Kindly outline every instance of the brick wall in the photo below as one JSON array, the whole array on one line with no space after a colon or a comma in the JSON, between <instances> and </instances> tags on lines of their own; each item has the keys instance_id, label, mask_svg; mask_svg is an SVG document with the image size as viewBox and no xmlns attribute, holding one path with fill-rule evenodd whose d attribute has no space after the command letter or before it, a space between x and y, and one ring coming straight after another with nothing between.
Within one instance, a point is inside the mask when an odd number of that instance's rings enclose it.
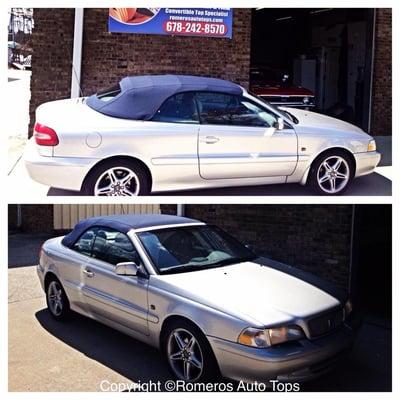
<instances>
[{"instance_id":1,"label":"brick wall","mask_svg":"<svg viewBox=\"0 0 400 400\"><path fill-rule=\"evenodd\" d=\"M126 34L120 33L108 33L108 9L85 9L84 39L81 83L85 96L114 83L120 78L129 74L152 73L176 73L210 75L236 81L247 86L249 77L251 21L251 9L234 9L234 20L233 39ZM69 97L70 93L72 51L74 24L74 9L44 9L34 8L35 28L32 35L33 50L30 113L30 136L34 121L34 111L39 104L52 100ZM371 132L375 135L391 135L392 130L391 71L391 9L377 9L374 78L373 87Z\"/></svg>"},{"instance_id":2,"label":"brick wall","mask_svg":"<svg viewBox=\"0 0 400 400\"><path fill-rule=\"evenodd\" d=\"M256 246L260 253L276 260L296 266L344 287L348 286L350 258L351 232L352 206L345 205L203 205L186 205L186 216L217 225L234 235L244 243ZM173 209L169 206L162 206L162 213L174 213Z\"/></svg>"},{"instance_id":3,"label":"brick wall","mask_svg":"<svg viewBox=\"0 0 400 400\"><path fill-rule=\"evenodd\" d=\"M249 78L250 55L251 9L234 9L233 39L150 35L108 33L108 9L93 9L85 9L81 85L85 96L113 84L126 75L138 74L178 73L211 76L229 79L247 86ZM70 92L73 30L74 26L74 9L34 9L35 27L33 34L34 52L32 71L32 97L30 105L31 117L30 134L34 119L34 110L40 103L69 96Z\"/></svg>"},{"instance_id":4,"label":"brick wall","mask_svg":"<svg viewBox=\"0 0 400 400\"><path fill-rule=\"evenodd\" d=\"M372 87L373 92L372 99L371 133L375 135L392 135L392 24L392 13L391 9L383 8L378 8L376 13L374 73Z\"/></svg>"},{"instance_id":5,"label":"brick wall","mask_svg":"<svg viewBox=\"0 0 400 400\"><path fill-rule=\"evenodd\" d=\"M74 8L62 9L34 8L34 15L35 27L32 32L32 42L33 46L32 67L30 113L29 137L32 135L32 130L35 119L34 114L36 107L44 102L58 99L70 97L71 72L71 66L73 42L74 24Z\"/></svg>"},{"instance_id":6,"label":"brick wall","mask_svg":"<svg viewBox=\"0 0 400 400\"><path fill-rule=\"evenodd\" d=\"M53 232L53 204L31 205L25 205L27 204L21 206L21 217L22 225L20 228L21 231L31 233L40 233L40 234ZM17 206L11 203L8 208L9 230L15 230L17 227L17 216L16 212Z\"/></svg>"},{"instance_id":7,"label":"brick wall","mask_svg":"<svg viewBox=\"0 0 400 400\"><path fill-rule=\"evenodd\" d=\"M84 45L82 79L85 94L91 93L99 88L113 84L121 78L129 74L139 74L176 73L201 75L218 77L236 81L244 85L248 85L250 57L251 9L234 9L233 39L172 36L108 33L108 9L85 9Z\"/></svg>"},{"instance_id":8,"label":"brick wall","mask_svg":"<svg viewBox=\"0 0 400 400\"><path fill-rule=\"evenodd\" d=\"M10 232L17 230L18 226L17 208L17 205L15 204L9 204L8 207L8 228L9 232L12 231Z\"/></svg>"}]
</instances>

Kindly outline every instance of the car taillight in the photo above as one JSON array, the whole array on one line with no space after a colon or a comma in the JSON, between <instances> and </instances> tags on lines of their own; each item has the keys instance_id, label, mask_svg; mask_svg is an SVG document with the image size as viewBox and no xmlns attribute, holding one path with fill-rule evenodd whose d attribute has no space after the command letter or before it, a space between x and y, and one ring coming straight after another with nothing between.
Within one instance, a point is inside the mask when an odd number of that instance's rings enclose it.
<instances>
[{"instance_id":1,"label":"car taillight","mask_svg":"<svg viewBox=\"0 0 400 400\"><path fill-rule=\"evenodd\" d=\"M39 251L39 263L41 259L44 252L43 248L43 244L42 244Z\"/></svg>"},{"instance_id":2,"label":"car taillight","mask_svg":"<svg viewBox=\"0 0 400 400\"><path fill-rule=\"evenodd\" d=\"M55 146L59 144L59 140L56 132L52 129L46 126L39 123L35 123L33 136L34 136L36 143L37 144L43 146Z\"/></svg>"}]
</instances>

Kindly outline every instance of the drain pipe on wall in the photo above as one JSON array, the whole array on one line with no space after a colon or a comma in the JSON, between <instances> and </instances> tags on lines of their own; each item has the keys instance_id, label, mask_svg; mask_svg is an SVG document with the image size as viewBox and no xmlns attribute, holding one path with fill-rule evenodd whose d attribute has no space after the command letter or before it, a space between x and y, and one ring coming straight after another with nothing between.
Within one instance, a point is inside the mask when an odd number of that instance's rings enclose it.
<instances>
[{"instance_id":1,"label":"drain pipe on wall","mask_svg":"<svg viewBox=\"0 0 400 400\"><path fill-rule=\"evenodd\" d=\"M367 132L371 132L372 114L372 110L373 88L373 84L372 84L374 76L375 53L376 37L375 38L376 33L376 14L377 10L376 7L373 11L374 15L373 16L373 23L372 42L372 46L371 55L372 53L371 61L370 82L371 82L369 90L369 100L368 121Z\"/></svg>"},{"instance_id":2,"label":"drain pipe on wall","mask_svg":"<svg viewBox=\"0 0 400 400\"><path fill-rule=\"evenodd\" d=\"M74 36L73 47L72 71L71 74L71 98L75 98L79 97L83 95L80 84L81 75L82 53L83 32L84 16L84 8L75 8Z\"/></svg>"},{"instance_id":3,"label":"drain pipe on wall","mask_svg":"<svg viewBox=\"0 0 400 400\"><path fill-rule=\"evenodd\" d=\"M20 204L17 204L17 227L19 230L22 226L22 208Z\"/></svg>"},{"instance_id":4,"label":"drain pipe on wall","mask_svg":"<svg viewBox=\"0 0 400 400\"><path fill-rule=\"evenodd\" d=\"M183 204L177 204L177 216L179 216L184 217L185 215L185 205Z\"/></svg>"}]
</instances>

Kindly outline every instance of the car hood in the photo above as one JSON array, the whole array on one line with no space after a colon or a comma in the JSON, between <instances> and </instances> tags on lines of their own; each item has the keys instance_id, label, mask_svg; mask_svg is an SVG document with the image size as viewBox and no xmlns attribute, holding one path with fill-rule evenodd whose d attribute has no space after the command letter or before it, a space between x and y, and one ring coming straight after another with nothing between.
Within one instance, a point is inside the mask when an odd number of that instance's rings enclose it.
<instances>
[{"instance_id":1,"label":"car hood","mask_svg":"<svg viewBox=\"0 0 400 400\"><path fill-rule=\"evenodd\" d=\"M340 305L340 301L331 295L313 285L282 271L254 262L246 262L229 266L179 274L163 275L157 275L154 284L164 290L213 308L246 321L254 325L260 326L275 325L292 321L299 318L304 318L324 311Z\"/></svg>"},{"instance_id":2,"label":"car hood","mask_svg":"<svg viewBox=\"0 0 400 400\"><path fill-rule=\"evenodd\" d=\"M363 130L356 126L344 121L331 117L318 113L294 108L290 108L280 107L281 109L288 112L293 115L298 119L299 123L295 127L317 128L320 130L325 129L331 132L334 131L346 132L365 135L364 136L368 136Z\"/></svg>"}]
</instances>

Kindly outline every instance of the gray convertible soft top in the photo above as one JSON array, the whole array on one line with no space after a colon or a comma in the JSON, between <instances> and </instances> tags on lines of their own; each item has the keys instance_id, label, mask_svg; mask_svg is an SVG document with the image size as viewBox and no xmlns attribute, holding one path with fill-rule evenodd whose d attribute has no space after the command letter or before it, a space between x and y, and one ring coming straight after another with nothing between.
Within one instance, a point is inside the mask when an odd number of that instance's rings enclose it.
<instances>
[{"instance_id":1,"label":"gray convertible soft top","mask_svg":"<svg viewBox=\"0 0 400 400\"><path fill-rule=\"evenodd\" d=\"M237 95L241 95L243 91L242 87L237 84L221 79L184 75L148 75L146 76L136 76L123 78L119 84L120 90L116 96L107 98L100 96L96 94L89 97L86 104L93 109L103 114L119 118L139 120L147 120L151 119L163 103L170 97L175 94L194 91L210 91Z\"/></svg>"},{"instance_id":2,"label":"gray convertible soft top","mask_svg":"<svg viewBox=\"0 0 400 400\"><path fill-rule=\"evenodd\" d=\"M126 233L133 229L153 227L169 225L175 225L191 223L200 223L200 221L180 216L160 214L126 214L122 215L112 215L93 217L80 221L69 234L68 234L62 239L62 243L64 246L71 247L87 229L96 226L112 228L124 233Z\"/></svg>"}]
</instances>

